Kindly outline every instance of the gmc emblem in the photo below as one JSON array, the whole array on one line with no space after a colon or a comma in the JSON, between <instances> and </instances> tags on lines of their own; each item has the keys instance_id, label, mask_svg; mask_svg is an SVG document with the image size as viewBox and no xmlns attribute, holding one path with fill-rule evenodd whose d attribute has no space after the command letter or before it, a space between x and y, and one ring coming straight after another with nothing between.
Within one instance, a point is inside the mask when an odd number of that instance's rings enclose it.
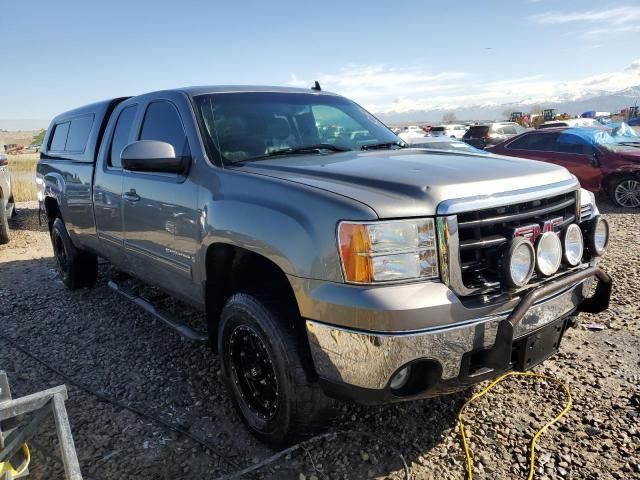
<instances>
[{"instance_id":1,"label":"gmc emblem","mask_svg":"<svg viewBox=\"0 0 640 480\"><path fill-rule=\"evenodd\" d=\"M538 224L533 224L516 228L513 234L515 238L519 236L525 238L534 244L537 239L542 233L549 232L555 232L556 227L562 224L564 220L562 216L545 221L542 225Z\"/></svg>"}]
</instances>

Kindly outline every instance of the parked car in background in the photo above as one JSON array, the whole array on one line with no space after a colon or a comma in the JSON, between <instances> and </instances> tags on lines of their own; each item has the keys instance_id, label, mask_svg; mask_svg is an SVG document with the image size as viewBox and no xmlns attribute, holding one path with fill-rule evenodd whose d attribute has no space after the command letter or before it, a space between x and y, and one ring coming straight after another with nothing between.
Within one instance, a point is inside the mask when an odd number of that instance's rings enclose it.
<instances>
[{"instance_id":1,"label":"parked car in background","mask_svg":"<svg viewBox=\"0 0 640 480\"><path fill-rule=\"evenodd\" d=\"M409 127L404 129L398 134L397 134L399 138L406 142L414 138L424 138L427 134L425 131L418 127Z\"/></svg>"},{"instance_id":2,"label":"parked car in background","mask_svg":"<svg viewBox=\"0 0 640 480\"><path fill-rule=\"evenodd\" d=\"M10 238L8 219L12 217L15 212L15 204L12 193L11 177L8 168L8 159L6 155L0 153L0 244L5 244L9 242Z\"/></svg>"},{"instance_id":3,"label":"parked car in background","mask_svg":"<svg viewBox=\"0 0 640 480\"><path fill-rule=\"evenodd\" d=\"M453 138L441 136L437 137L425 136L427 137L413 137L405 141L410 148L422 148L434 150L441 150L453 152L481 154L487 154L488 152L476 148L462 141Z\"/></svg>"},{"instance_id":4,"label":"parked car in background","mask_svg":"<svg viewBox=\"0 0 640 480\"><path fill-rule=\"evenodd\" d=\"M538 126L539 129L553 128L564 127L584 127L599 128L603 126L603 124L594 119L590 118L577 118L579 119L558 120L554 120L545 122Z\"/></svg>"},{"instance_id":5,"label":"parked car in background","mask_svg":"<svg viewBox=\"0 0 640 480\"><path fill-rule=\"evenodd\" d=\"M41 145L39 144L32 144L27 146L26 146L24 150L26 152L33 153L37 153L40 151Z\"/></svg>"},{"instance_id":6,"label":"parked car in background","mask_svg":"<svg viewBox=\"0 0 640 480\"><path fill-rule=\"evenodd\" d=\"M452 138L457 138L461 139L469 128L464 125L456 124L452 124L450 125L444 125L433 127L429 130L428 135L432 137L446 136Z\"/></svg>"},{"instance_id":7,"label":"parked car in background","mask_svg":"<svg viewBox=\"0 0 640 480\"><path fill-rule=\"evenodd\" d=\"M617 206L628 208L640 208L640 149L633 146L621 144L603 129L585 128L564 128L530 131L488 149L492 153L539 160L564 166L579 179L581 186L595 193L604 190Z\"/></svg>"},{"instance_id":8,"label":"parked car in background","mask_svg":"<svg viewBox=\"0 0 640 480\"><path fill-rule=\"evenodd\" d=\"M467 131L462 138L465 142L475 147L480 149L501 143L508 139L517 136L527 130L514 122L497 122L489 124L471 126Z\"/></svg>"}]
</instances>

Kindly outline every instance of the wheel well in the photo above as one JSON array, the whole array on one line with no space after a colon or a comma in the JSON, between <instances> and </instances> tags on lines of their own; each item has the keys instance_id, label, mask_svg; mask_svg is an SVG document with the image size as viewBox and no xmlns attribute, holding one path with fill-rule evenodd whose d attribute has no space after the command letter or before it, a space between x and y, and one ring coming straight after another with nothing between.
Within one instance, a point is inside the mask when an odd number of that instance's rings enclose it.
<instances>
[{"instance_id":1,"label":"wheel well","mask_svg":"<svg viewBox=\"0 0 640 480\"><path fill-rule=\"evenodd\" d=\"M212 347L217 350L217 338L219 317L225 303L232 294L244 291L266 291L274 297L274 301L280 307L291 311L292 317L302 322L294 292L284 272L272 261L260 255L240 247L223 244L214 244L208 248L206 256L206 280L205 285L207 324ZM299 328L298 332L304 332L305 328Z\"/></svg>"},{"instance_id":2,"label":"wheel well","mask_svg":"<svg viewBox=\"0 0 640 480\"><path fill-rule=\"evenodd\" d=\"M609 193L614 183L618 180L625 177L634 177L640 178L639 174L635 172L619 172L610 174L604 178L603 183L606 191Z\"/></svg>"},{"instance_id":3,"label":"wheel well","mask_svg":"<svg viewBox=\"0 0 640 480\"><path fill-rule=\"evenodd\" d=\"M46 197L44 201L45 213L46 213L49 232L51 232L52 227L54 222L56 218L62 218L62 216L57 200L51 197Z\"/></svg>"}]
</instances>

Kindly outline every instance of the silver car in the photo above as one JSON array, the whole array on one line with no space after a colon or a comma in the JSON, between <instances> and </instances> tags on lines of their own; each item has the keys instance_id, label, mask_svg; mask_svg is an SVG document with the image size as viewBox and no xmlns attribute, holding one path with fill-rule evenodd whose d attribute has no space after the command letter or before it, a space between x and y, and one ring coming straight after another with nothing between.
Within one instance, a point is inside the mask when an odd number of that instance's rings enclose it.
<instances>
[{"instance_id":1,"label":"silver car","mask_svg":"<svg viewBox=\"0 0 640 480\"><path fill-rule=\"evenodd\" d=\"M12 217L14 213L14 208L15 204L13 198L11 187L11 179L8 167L8 160L6 155L0 153L0 244L4 244L8 243L10 238L9 231L8 219Z\"/></svg>"}]
</instances>

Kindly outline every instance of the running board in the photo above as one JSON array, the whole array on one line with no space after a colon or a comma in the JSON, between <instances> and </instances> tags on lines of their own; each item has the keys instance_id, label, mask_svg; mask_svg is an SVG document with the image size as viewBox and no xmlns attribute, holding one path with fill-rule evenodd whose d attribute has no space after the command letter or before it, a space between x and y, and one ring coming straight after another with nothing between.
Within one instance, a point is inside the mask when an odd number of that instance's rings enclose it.
<instances>
[{"instance_id":1,"label":"running board","mask_svg":"<svg viewBox=\"0 0 640 480\"><path fill-rule=\"evenodd\" d=\"M117 283L115 279L108 281L108 286L113 290L129 300L157 319L161 321L178 332L182 336L187 339L200 342L208 342L208 335L193 329L190 327L179 322L168 312L154 306L151 302L135 293L130 289Z\"/></svg>"}]
</instances>

